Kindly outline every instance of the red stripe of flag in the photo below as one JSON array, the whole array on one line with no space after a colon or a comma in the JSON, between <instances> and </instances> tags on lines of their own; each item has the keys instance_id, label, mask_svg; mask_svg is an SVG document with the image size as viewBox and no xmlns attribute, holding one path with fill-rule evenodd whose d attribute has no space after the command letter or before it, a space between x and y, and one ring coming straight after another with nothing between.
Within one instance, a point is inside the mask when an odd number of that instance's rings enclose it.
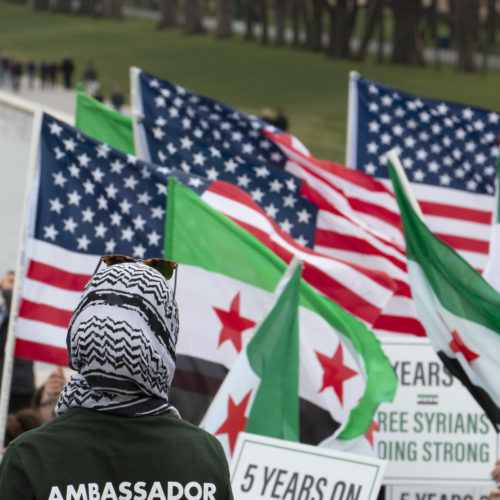
<instances>
[{"instance_id":1,"label":"red stripe of flag","mask_svg":"<svg viewBox=\"0 0 500 500\"><path fill-rule=\"evenodd\" d=\"M387 254L378 249L365 240L357 237L335 233L336 232L321 229L317 229L316 232L315 245L326 247L339 250L344 250L361 254L385 258L398 268L405 272L407 271L406 264L407 263Z\"/></svg>"},{"instance_id":2,"label":"red stripe of flag","mask_svg":"<svg viewBox=\"0 0 500 500\"><path fill-rule=\"evenodd\" d=\"M68 357L66 349L46 344L33 342L18 338L16 341L15 354L18 357L64 366L68 366Z\"/></svg>"},{"instance_id":3,"label":"red stripe of flag","mask_svg":"<svg viewBox=\"0 0 500 500\"><path fill-rule=\"evenodd\" d=\"M28 267L27 276L30 279L59 288L70 291L76 291L81 292L89 280L91 276L87 274L81 274L71 273L55 267L37 261L31 260Z\"/></svg>"},{"instance_id":4,"label":"red stripe of flag","mask_svg":"<svg viewBox=\"0 0 500 500\"><path fill-rule=\"evenodd\" d=\"M396 333L407 334L424 337L426 336L425 330L421 324L417 319L404 316L397 316L382 314L376 319L372 329L377 329L384 330Z\"/></svg>"},{"instance_id":5,"label":"red stripe of flag","mask_svg":"<svg viewBox=\"0 0 500 500\"><path fill-rule=\"evenodd\" d=\"M489 250L489 241L483 241L471 238L453 235L435 233L435 235L456 250L468 251L485 254L488 254Z\"/></svg>"},{"instance_id":6,"label":"red stripe of flag","mask_svg":"<svg viewBox=\"0 0 500 500\"><path fill-rule=\"evenodd\" d=\"M305 261L302 275L305 280L325 295L335 301L352 314L372 324L380 313L380 309L364 299L342 284L335 280L319 269ZM292 260L293 254L272 241L268 234L250 225L229 217L241 227L257 238L279 257L288 263Z\"/></svg>"},{"instance_id":7,"label":"red stripe of flag","mask_svg":"<svg viewBox=\"0 0 500 500\"><path fill-rule=\"evenodd\" d=\"M457 206L419 200L419 204L422 210L425 215L437 216L442 217L490 225L492 220L492 212Z\"/></svg>"},{"instance_id":8,"label":"red stripe of flag","mask_svg":"<svg viewBox=\"0 0 500 500\"><path fill-rule=\"evenodd\" d=\"M336 192L346 200L353 210L363 213L370 216L378 218L397 228L402 232L401 220L399 214L392 211L380 205L355 198L347 196L343 191L332 184L316 173L309 171L305 166L300 166L310 175L318 179L325 185ZM339 211L335 206L330 203L315 189L308 184L306 180L302 182L300 194L314 203L320 208L341 215L345 217L345 214Z\"/></svg>"},{"instance_id":9,"label":"red stripe of flag","mask_svg":"<svg viewBox=\"0 0 500 500\"><path fill-rule=\"evenodd\" d=\"M67 328L69 324L72 315L72 311L61 309L51 306L34 302L24 299L22 299L19 312L19 317L30 320L46 323L63 328Z\"/></svg>"}]
</instances>

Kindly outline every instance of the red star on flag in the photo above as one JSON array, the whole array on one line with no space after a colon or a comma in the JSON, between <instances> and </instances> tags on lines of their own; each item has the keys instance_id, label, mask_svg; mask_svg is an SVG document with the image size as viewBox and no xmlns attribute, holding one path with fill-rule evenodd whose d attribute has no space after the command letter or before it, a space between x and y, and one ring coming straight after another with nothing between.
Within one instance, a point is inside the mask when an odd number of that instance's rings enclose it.
<instances>
[{"instance_id":1,"label":"red star on flag","mask_svg":"<svg viewBox=\"0 0 500 500\"><path fill-rule=\"evenodd\" d=\"M473 361L479 357L479 355L468 348L465 344L462 338L461 338L456 330L453 330L451 333L453 339L449 345L452 351L455 353L461 352L466 360L469 364Z\"/></svg>"},{"instance_id":2,"label":"red star on flag","mask_svg":"<svg viewBox=\"0 0 500 500\"><path fill-rule=\"evenodd\" d=\"M233 454L234 449L238 435L245 429L247 421L248 420L245 414L252 390L250 390L237 406L229 394L228 405L228 411L226 420L224 422L215 433L215 435L220 434L227 434L228 436L231 455Z\"/></svg>"},{"instance_id":3,"label":"red star on flag","mask_svg":"<svg viewBox=\"0 0 500 500\"><path fill-rule=\"evenodd\" d=\"M331 358L317 351L316 352L317 357L324 371L323 375L322 388L317 392L321 392L328 387L332 387L334 390L341 404L343 404L343 383L347 380L358 374L358 373L347 366L343 364L343 354L342 345L339 343L338 347L335 353Z\"/></svg>"},{"instance_id":4,"label":"red star on flag","mask_svg":"<svg viewBox=\"0 0 500 500\"><path fill-rule=\"evenodd\" d=\"M373 420L368 430L365 434L365 437L368 441L369 442L372 449L374 448L374 432L379 431L378 424L374 421Z\"/></svg>"},{"instance_id":5,"label":"red star on flag","mask_svg":"<svg viewBox=\"0 0 500 500\"><path fill-rule=\"evenodd\" d=\"M229 311L225 311L219 308L213 307L223 327L220 333L219 342L219 346L227 340L231 341L238 353L240 352L242 347L242 332L254 326L256 323L253 321L240 315L240 293L238 292L231 302Z\"/></svg>"}]
</instances>

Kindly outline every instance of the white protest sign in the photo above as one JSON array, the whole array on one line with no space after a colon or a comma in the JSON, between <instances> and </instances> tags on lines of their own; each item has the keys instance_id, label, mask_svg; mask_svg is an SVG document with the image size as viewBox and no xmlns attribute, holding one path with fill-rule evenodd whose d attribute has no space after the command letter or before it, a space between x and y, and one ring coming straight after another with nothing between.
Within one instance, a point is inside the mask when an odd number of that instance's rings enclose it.
<instances>
[{"instance_id":1,"label":"white protest sign","mask_svg":"<svg viewBox=\"0 0 500 500\"><path fill-rule=\"evenodd\" d=\"M457 485L423 485L417 486L395 485L386 487L385 500L488 500L489 493L494 486L492 480L491 486Z\"/></svg>"},{"instance_id":2,"label":"white protest sign","mask_svg":"<svg viewBox=\"0 0 500 500\"><path fill-rule=\"evenodd\" d=\"M268 499L303 500L309 498L335 500L376 500L383 475L384 464L382 460L341 452L336 452L323 448L245 433L240 433L231 464L231 479L234 499Z\"/></svg>"},{"instance_id":3,"label":"white protest sign","mask_svg":"<svg viewBox=\"0 0 500 500\"><path fill-rule=\"evenodd\" d=\"M476 484L492 485L490 473L498 456L498 438L486 415L461 383L446 370L427 339L383 340L383 348L394 367L398 380L398 389L393 402L380 405L376 418L378 433L377 453L379 458L387 460L387 466L383 484ZM410 500L424 500L414 498Z\"/></svg>"}]
</instances>

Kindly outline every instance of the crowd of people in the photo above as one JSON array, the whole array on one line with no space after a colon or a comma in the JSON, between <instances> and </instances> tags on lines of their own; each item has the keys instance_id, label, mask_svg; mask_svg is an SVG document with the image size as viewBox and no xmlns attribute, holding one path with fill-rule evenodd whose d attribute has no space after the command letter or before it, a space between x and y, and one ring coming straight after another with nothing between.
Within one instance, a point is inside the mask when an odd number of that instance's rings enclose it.
<instances>
[{"instance_id":1,"label":"crowd of people","mask_svg":"<svg viewBox=\"0 0 500 500\"><path fill-rule=\"evenodd\" d=\"M61 61L51 60L43 60L37 63L33 58L26 61L11 56L6 52L0 51L0 87L10 88L17 93L21 89L22 76L26 76L27 88L32 89L39 88L43 90L52 89L57 85L61 85L66 89L71 91L74 87L74 78L76 71L76 66L70 54L66 53ZM99 81L98 74L93 64L90 60L81 75L84 86L84 90L87 94L100 101L105 101ZM120 111L125 102L125 96L117 83L108 99L115 110Z\"/></svg>"},{"instance_id":2,"label":"crowd of people","mask_svg":"<svg viewBox=\"0 0 500 500\"><path fill-rule=\"evenodd\" d=\"M31 90L34 86L37 78L41 89L49 89L54 87L61 79L63 86L67 89L72 89L72 81L75 70L75 65L69 53L66 53L61 61L51 60L43 60L38 63L31 59L24 61L18 58L10 57L7 52L0 51L0 87L7 86L11 86L14 91L20 91L21 80L22 76L26 75L28 86Z\"/></svg>"}]
</instances>

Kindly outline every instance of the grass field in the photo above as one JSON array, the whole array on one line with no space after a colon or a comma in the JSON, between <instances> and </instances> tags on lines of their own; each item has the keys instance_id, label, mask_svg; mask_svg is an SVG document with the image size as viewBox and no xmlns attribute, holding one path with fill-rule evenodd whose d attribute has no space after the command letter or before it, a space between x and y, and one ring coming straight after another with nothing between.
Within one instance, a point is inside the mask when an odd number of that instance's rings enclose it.
<instances>
[{"instance_id":1,"label":"grass field","mask_svg":"<svg viewBox=\"0 0 500 500\"><path fill-rule=\"evenodd\" d=\"M43 59L60 61L67 50L74 57L79 78L87 62L94 61L105 95L109 93L114 83L119 82L128 93L128 68L133 65L210 97L218 99L243 110L257 114L264 107L283 107L290 119L292 133L299 137L316 156L341 162L344 162L346 131L348 75L350 70L357 70L364 76L404 90L425 96L450 100L491 109L499 110L500 71L490 71L486 77L479 75L459 75L451 68L444 68L439 72L431 68L410 68L376 64L372 61L361 63L328 60L324 55L284 48L266 47L236 39L221 41L213 39L210 35L187 37L178 31L158 31L154 22L136 19L117 21L35 12L29 7L13 5L0 1L0 49L25 60L32 58L37 62Z\"/></svg>"}]
</instances>

